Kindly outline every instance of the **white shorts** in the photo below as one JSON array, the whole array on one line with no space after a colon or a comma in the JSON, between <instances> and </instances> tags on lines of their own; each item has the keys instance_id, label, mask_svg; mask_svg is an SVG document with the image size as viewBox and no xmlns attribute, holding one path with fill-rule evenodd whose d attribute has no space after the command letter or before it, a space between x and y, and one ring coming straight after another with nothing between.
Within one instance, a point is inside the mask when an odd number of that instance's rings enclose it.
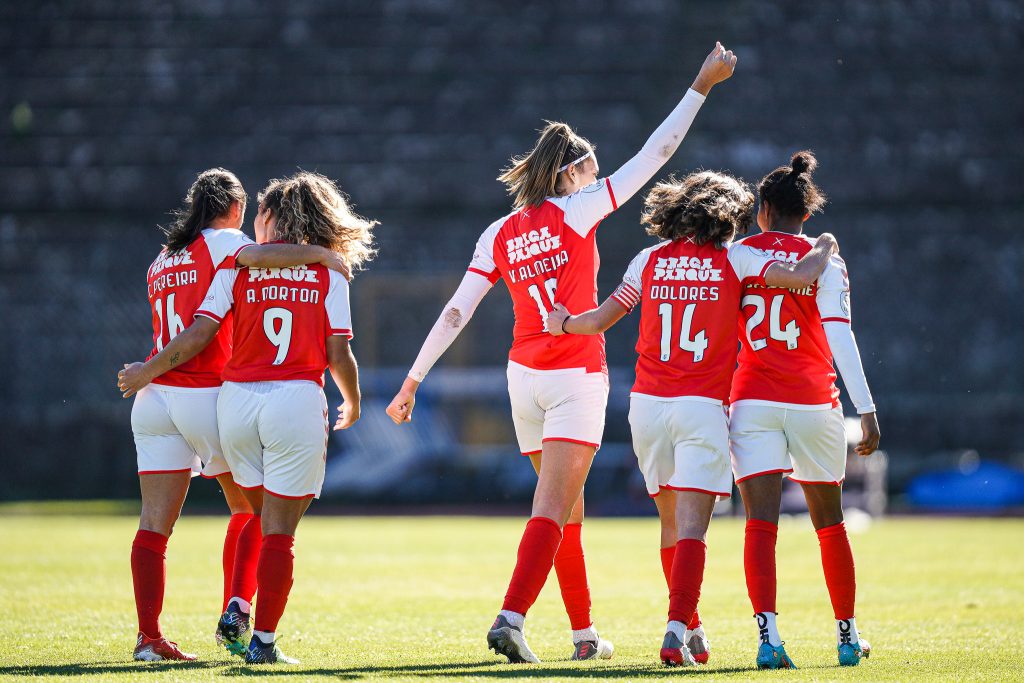
<instances>
[{"instance_id":1,"label":"white shorts","mask_svg":"<svg viewBox=\"0 0 1024 683\"><path fill-rule=\"evenodd\" d=\"M799 483L840 485L845 477L847 445L842 408L801 410L782 406L740 401L732 406L730 412L730 432L733 470L737 483L762 474L780 473Z\"/></svg>"},{"instance_id":2,"label":"white shorts","mask_svg":"<svg viewBox=\"0 0 1024 683\"><path fill-rule=\"evenodd\" d=\"M248 489L263 488L266 493L284 498L298 498L319 497L324 480L328 426L328 408L323 389L315 382L299 380L237 383L224 382L217 405L217 413L223 451L238 486Z\"/></svg>"},{"instance_id":3,"label":"white shorts","mask_svg":"<svg viewBox=\"0 0 1024 683\"><path fill-rule=\"evenodd\" d=\"M583 368L553 371L536 371L514 362L509 362L507 374L513 421L520 451L524 455L533 455L541 452L543 443L549 441L565 441L599 448L602 441L609 388L608 377L604 372L589 373Z\"/></svg>"},{"instance_id":4,"label":"white shorts","mask_svg":"<svg viewBox=\"0 0 1024 683\"><path fill-rule=\"evenodd\" d=\"M725 410L721 404L695 399L664 399L631 396L629 415L634 450L650 496L657 496L661 489L701 492L727 498L731 495L732 479L729 465L728 426Z\"/></svg>"},{"instance_id":5,"label":"white shorts","mask_svg":"<svg viewBox=\"0 0 1024 683\"><path fill-rule=\"evenodd\" d=\"M131 413L131 423L137 451L137 466L140 475L191 471L193 476L200 474L209 479L229 472L220 444L217 421L217 404L219 388L188 388L149 384L136 394Z\"/></svg>"}]
</instances>

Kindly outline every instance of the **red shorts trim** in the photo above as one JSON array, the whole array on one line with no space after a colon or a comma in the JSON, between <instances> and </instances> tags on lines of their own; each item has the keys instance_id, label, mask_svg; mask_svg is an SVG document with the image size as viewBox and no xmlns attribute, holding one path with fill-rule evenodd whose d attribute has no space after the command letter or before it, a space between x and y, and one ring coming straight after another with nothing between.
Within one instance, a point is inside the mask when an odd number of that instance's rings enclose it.
<instances>
[{"instance_id":1,"label":"red shorts trim","mask_svg":"<svg viewBox=\"0 0 1024 683\"><path fill-rule=\"evenodd\" d=\"M236 485L240 488L245 490L249 490L264 489L263 485L249 486L244 486L239 483L236 480Z\"/></svg>"},{"instance_id":2,"label":"red shorts trim","mask_svg":"<svg viewBox=\"0 0 1024 683\"><path fill-rule=\"evenodd\" d=\"M791 477L789 479L794 482L804 485L822 485L837 486L841 486L845 479L838 481L812 481L798 480Z\"/></svg>"},{"instance_id":3,"label":"red shorts trim","mask_svg":"<svg viewBox=\"0 0 1024 683\"><path fill-rule=\"evenodd\" d=\"M542 443L545 443L553 441L558 441L593 447L594 448L599 448L601 444L588 442L569 438L557 437L542 438Z\"/></svg>"},{"instance_id":4,"label":"red shorts trim","mask_svg":"<svg viewBox=\"0 0 1024 683\"><path fill-rule=\"evenodd\" d=\"M216 475L208 475L200 471L200 476L205 479L213 480L217 479L221 476L228 475L233 477L230 471L226 471Z\"/></svg>"},{"instance_id":5,"label":"red shorts trim","mask_svg":"<svg viewBox=\"0 0 1024 683\"><path fill-rule=\"evenodd\" d=\"M684 492L695 492L702 493L714 496L724 497L728 498L731 497L731 492L718 492L692 487L678 487L667 485L659 485L659 489L663 489Z\"/></svg>"},{"instance_id":6,"label":"red shorts trim","mask_svg":"<svg viewBox=\"0 0 1024 683\"><path fill-rule=\"evenodd\" d=\"M301 500L315 497L315 493L312 493L300 496L292 496L281 494L276 493L268 489L264 489L265 493L273 496L278 498L290 500Z\"/></svg>"},{"instance_id":7,"label":"red shorts trim","mask_svg":"<svg viewBox=\"0 0 1024 683\"><path fill-rule=\"evenodd\" d=\"M526 452L521 452L522 456L530 456L540 454L542 453L542 450L538 450L534 451Z\"/></svg>"},{"instance_id":8,"label":"red shorts trim","mask_svg":"<svg viewBox=\"0 0 1024 683\"><path fill-rule=\"evenodd\" d=\"M191 472L193 468L189 467L189 468L166 470L138 471L138 475L162 474L166 474L186 472Z\"/></svg>"},{"instance_id":9,"label":"red shorts trim","mask_svg":"<svg viewBox=\"0 0 1024 683\"><path fill-rule=\"evenodd\" d=\"M760 472L745 476L736 480L737 484L756 477L774 474L785 474L794 472L792 468L786 469L778 469Z\"/></svg>"}]
</instances>

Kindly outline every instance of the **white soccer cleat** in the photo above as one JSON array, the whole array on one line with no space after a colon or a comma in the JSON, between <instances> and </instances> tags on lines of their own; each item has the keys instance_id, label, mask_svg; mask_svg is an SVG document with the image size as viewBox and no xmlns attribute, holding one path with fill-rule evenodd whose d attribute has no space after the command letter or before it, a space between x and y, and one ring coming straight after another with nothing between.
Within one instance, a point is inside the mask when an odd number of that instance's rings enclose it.
<instances>
[{"instance_id":1,"label":"white soccer cleat","mask_svg":"<svg viewBox=\"0 0 1024 683\"><path fill-rule=\"evenodd\" d=\"M688 631L687 647L696 662L700 664L705 664L708 662L710 653L710 642L706 635L702 623L694 629Z\"/></svg>"}]
</instances>

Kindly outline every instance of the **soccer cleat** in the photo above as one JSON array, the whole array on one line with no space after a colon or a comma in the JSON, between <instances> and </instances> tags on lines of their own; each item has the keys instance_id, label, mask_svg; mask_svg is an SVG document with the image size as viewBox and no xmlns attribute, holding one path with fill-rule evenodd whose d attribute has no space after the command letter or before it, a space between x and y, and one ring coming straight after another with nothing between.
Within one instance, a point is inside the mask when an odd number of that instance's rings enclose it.
<instances>
[{"instance_id":1,"label":"soccer cleat","mask_svg":"<svg viewBox=\"0 0 1024 683\"><path fill-rule=\"evenodd\" d=\"M592 640L586 640L580 641L574 644L574 652L571 658L574 661L579 661L593 659L609 659L613 656L614 650L613 644L609 641L599 637L596 641Z\"/></svg>"},{"instance_id":2,"label":"soccer cleat","mask_svg":"<svg viewBox=\"0 0 1024 683\"><path fill-rule=\"evenodd\" d=\"M153 662L170 660L179 661L193 661L197 659L196 655L182 652L176 643L169 641L165 637L155 638L150 638L140 631L137 638L137 644L133 654L133 659L137 661Z\"/></svg>"},{"instance_id":3,"label":"soccer cleat","mask_svg":"<svg viewBox=\"0 0 1024 683\"><path fill-rule=\"evenodd\" d=\"M508 658L509 663L540 663L539 658L532 652L527 644L522 630L511 625L504 616L499 614L487 634L487 642L488 648L494 650L496 655L503 655Z\"/></svg>"},{"instance_id":4,"label":"soccer cleat","mask_svg":"<svg viewBox=\"0 0 1024 683\"><path fill-rule=\"evenodd\" d=\"M861 639L856 643L844 643L838 645L838 660L840 666L855 666L859 664L861 659L869 657L871 650L870 644L865 639Z\"/></svg>"},{"instance_id":5,"label":"soccer cleat","mask_svg":"<svg viewBox=\"0 0 1024 683\"><path fill-rule=\"evenodd\" d=\"M242 638L250 629L250 615L242 611L236 602L230 602L227 608L220 618L217 625L216 636L217 641L225 647L229 653L241 657L246 657L246 645Z\"/></svg>"},{"instance_id":6,"label":"soccer cleat","mask_svg":"<svg viewBox=\"0 0 1024 683\"><path fill-rule=\"evenodd\" d=\"M275 642L268 644L264 644L257 636L253 636L250 640L249 645L245 653L245 662L248 664L282 664L295 665L300 663L299 660L289 657L282 652Z\"/></svg>"},{"instance_id":7,"label":"soccer cleat","mask_svg":"<svg viewBox=\"0 0 1024 683\"><path fill-rule=\"evenodd\" d=\"M688 637L687 647L694 659L699 664L707 664L710 653L710 642L706 635L702 623L694 629L688 631L689 639Z\"/></svg>"},{"instance_id":8,"label":"soccer cleat","mask_svg":"<svg viewBox=\"0 0 1024 683\"><path fill-rule=\"evenodd\" d=\"M667 666L696 666L697 663L685 644L671 631L667 631L664 638L660 653L661 661Z\"/></svg>"},{"instance_id":9,"label":"soccer cleat","mask_svg":"<svg viewBox=\"0 0 1024 683\"><path fill-rule=\"evenodd\" d=\"M757 653L756 663L758 669L795 669L797 668L787 653L784 648L784 643L777 646L773 646L766 642L762 642Z\"/></svg>"}]
</instances>

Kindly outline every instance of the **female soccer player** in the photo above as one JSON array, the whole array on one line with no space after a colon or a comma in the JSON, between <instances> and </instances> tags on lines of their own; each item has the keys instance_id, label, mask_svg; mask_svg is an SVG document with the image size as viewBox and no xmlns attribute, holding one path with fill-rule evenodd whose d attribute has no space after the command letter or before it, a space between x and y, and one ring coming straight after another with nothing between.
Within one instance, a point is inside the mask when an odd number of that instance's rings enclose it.
<instances>
[{"instance_id":1,"label":"female soccer player","mask_svg":"<svg viewBox=\"0 0 1024 683\"><path fill-rule=\"evenodd\" d=\"M192 475L200 473L219 482L232 512L223 549L224 602L230 597L231 574L236 563L247 576L254 574L257 541L240 533L252 516L251 508L233 482L221 452L216 420L216 405L222 370L231 350L231 330L225 330L202 354L187 363L183 362L137 395L132 409L132 426L137 449L142 503L140 525L133 544L131 562L139 625L134 660L195 659L163 636L159 623L165 587L165 555L168 539L182 507ZM154 347L151 358L183 329L199 306L218 268L239 266L272 267L320 262L347 274L348 268L335 252L316 246L278 245L258 246L240 231L246 203L246 193L234 174L219 167L199 173L167 233L167 243L148 271L148 296L152 313Z\"/></svg>"},{"instance_id":2,"label":"female soccer player","mask_svg":"<svg viewBox=\"0 0 1024 683\"><path fill-rule=\"evenodd\" d=\"M679 181L672 179L658 184L646 196L643 218L649 234L665 240L634 257L618 289L599 307L573 316L559 303L546 319L550 335L600 335L640 304L641 310L636 378L631 395L629 419L638 463L661 518L662 554L671 556L669 616L660 656L666 666L697 664L688 644L693 643L706 654L706 639L686 632L698 602L706 557L706 536L715 502L731 495L727 420L722 406L728 395L738 349L737 317L744 282L759 282L778 287L803 288L812 285L825 267L835 244L831 235L822 235L813 249L796 264L782 263L767 252L730 242L738 231L749 224L755 197L743 183L724 173L696 172Z\"/></svg>"},{"instance_id":3,"label":"female soccer player","mask_svg":"<svg viewBox=\"0 0 1024 683\"><path fill-rule=\"evenodd\" d=\"M783 646L776 624L776 586L775 553L783 474L801 484L819 540L826 583L835 614L840 665L855 665L870 653L870 644L859 638L854 618L855 588L854 560L843 521L842 490L846 464L846 438L833 360L861 418L863 437L854 452L866 457L877 449L880 436L875 410L850 323L849 285L845 263L837 254L813 287L784 289L751 284L745 288L742 304L745 330L731 392L730 430L734 473L747 512L744 557L747 587L761 636L757 659L758 668L788 668L794 666ZM811 177L817 161L809 151L795 153L790 165L777 168L760 181L757 221L762 233L743 240L743 244L772 251L780 259L793 261L811 249L812 241L802 235L805 221L824 206L826 199Z\"/></svg>"},{"instance_id":4,"label":"female soccer player","mask_svg":"<svg viewBox=\"0 0 1024 683\"><path fill-rule=\"evenodd\" d=\"M308 267L220 269L191 325L146 363L133 366L122 372L121 385L127 395L193 358L213 341L229 312L233 314L234 351L223 371L224 385L217 402L217 418L225 458L234 478L263 526L256 578L258 599L253 636L244 655L247 663L294 663L276 645L275 633L292 585L294 535L300 518L321 489L324 476L328 410L322 387L325 368L329 368L344 398L335 429L346 429L360 418L360 395L356 362L348 342L352 338L347 280L319 263ZM354 214L331 181L317 174L301 173L285 181L273 181L259 197L256 231L258 240L310 245L329 250L354 269L372 257L372 223ZM248 628L249 599L233 595L217 629L233 653L242 654L238 639Z\"/></svg>"},{"instance_id":5,"label":"female soccer player","mask_svg":"<svg viewBox=\"0 0 1024 683\"><path fill-rule=\"evenodd\" d=\"M530 457L539 476L531 516L522 538L515 567L503 606L487 636L488 646L514 662L539 662L523 638L524 616L537 597L554 564L573 631L574 659L612 656L612 646L599 638L590 618L590 597L580 536L583 513L582 489L603 433L608 387L603 336L551 338L546 332L546 314L558 302L578 310L595 306L598 259L594 232L602 219L637 192L676 151L711 87L732 75L737 58L718 43L702 66L690 90L637 154L608 178L598 180L598 166L593 146L564 123L549 123L530 154L514 160L500 177L514 197L514 212L492 224L480 237L466 276L430 332L408 376L387 410L396 424L411 420L417 388L427 373L467 323L481 299L497 280L504 279L512 296L515 319L508 378L514 425L521 452Z\"/></svg>"}]
</instances>

